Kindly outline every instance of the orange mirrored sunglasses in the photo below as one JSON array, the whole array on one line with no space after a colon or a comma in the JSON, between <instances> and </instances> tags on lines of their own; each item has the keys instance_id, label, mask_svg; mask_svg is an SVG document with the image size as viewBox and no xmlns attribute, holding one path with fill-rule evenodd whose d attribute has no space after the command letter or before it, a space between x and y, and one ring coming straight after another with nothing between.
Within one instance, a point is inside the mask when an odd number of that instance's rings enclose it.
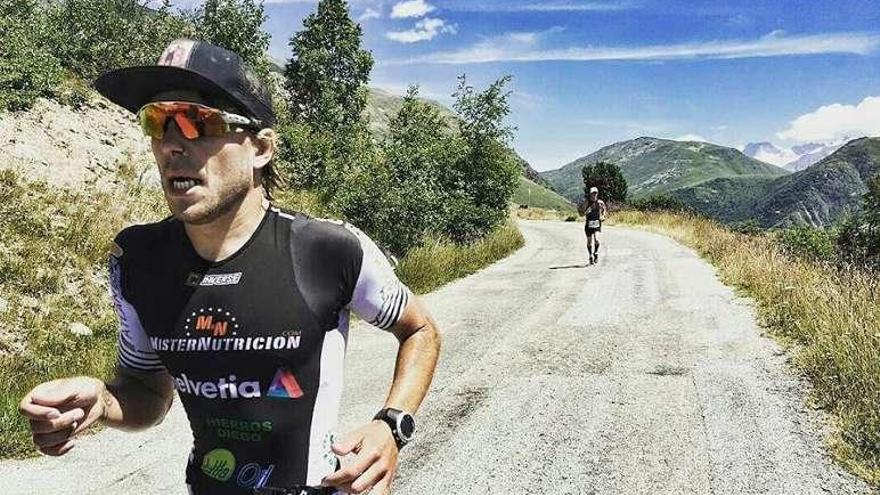
<instances>
[{"instance_id":1,"label":"orange mirrored sunglasses","mask_svg":"<svg viewBox=\"0 0 880 495\"><path fill-rule=\"evenodd\" d=\"M140 125L145 135L158 139L162 139L169 119L173 119L179 128L184 137L191 140L201 137L219 137L232 131L235 127L258 128L260 122L256 120L203 105L189 102L152 102L141 107L137 114Z\"/></svg>"}]
</instances>

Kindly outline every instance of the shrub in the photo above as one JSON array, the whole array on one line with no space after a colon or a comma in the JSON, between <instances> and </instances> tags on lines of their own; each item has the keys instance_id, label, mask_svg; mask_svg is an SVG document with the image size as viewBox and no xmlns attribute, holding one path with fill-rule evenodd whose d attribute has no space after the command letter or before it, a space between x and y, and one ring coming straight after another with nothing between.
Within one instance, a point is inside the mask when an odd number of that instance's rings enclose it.
<instances>
[{"instance_id":1,"label":"shrub","mask_svg":"<svg viewBox=\"0 0 880 495\"><path fill-rule=\"evenodd\" d=\"M728 226L732 231L748 235L758 235L764 233L765 230L757 219L752 218L747 220L733 222Z\"/></svg>"},{"instance_id":2,"label":"shrub","mask_svg":"<svg viewBox=\"0 0 880 495\"><path fill-rule=\"evenodd\" d=\"M869 182L869 189L864 198L863 213L854 216L843 222L839 230L837 242L842 260L848 263L880 272L880 174Z\"/></svg>"},{"instance_id":3,"label":"shrub","mask_svg":"<svg viewBox=\"0 0 880 495\"><path fill-rule=\"evenodd\" d=\"M55 56L66 69L90 82L103 72L128 66L154 63L170 41L182 37L194 36L194 28L187 18L173 13L168 0L155 9L147 6L149 2L144 0L61 0L48 7L50 47Z\"/></svg>"},{"instance_id":4,"label":"shrub","mask_svg":"<svg viewBox=\"0 0 880 495\"><path fill-rule=\"evenodd\" d=\"M36 100L41 97L51 98L60 94L59 88L64 78L64 71L60 62L51 52L46 38L47 24L35 0L0 0L0 108L10 111L23 110L31 107Z\"/></svg>"},{"instance_id":5,"label":"shrub","mask_svg":"<svg viewBox=\"0 0 880 495\"><path fill-rule=\"evenodd\" d=\"M508 75L495 81L485 90L480 92L468 84L465 75L460 75L458 87L453 95L456 100L453 106L459 117L460 144L452 151L457 158L452 168L443 172L439 178L448 194L445 215L445 233L458 242L468 242L488 233L506 219L508 203L518 184L521 168L506 146L514 130L503 122L510 112L509 99L510 93L504 90L511 79Z\"/></svg>"},{"instance_id":6,"label":"shrub","mask_svg":"<svg viewBox=\"0 0 880 495\"><path fill-rule=\"evenodd\" d=\"M787 254L808 260L831 263L837 259L836 232L807 226L801 226L776 231L775 238Z\"/></svg>"},{"instance_id":7,"label":"shrub","mask_svg":"<svg viewBox=\"0 0 880 495\"><path fill-rule=\"evenodd\" d=\"M292 56L285 69L286 84L291 100L290 111L293 119L304 122L316 129L334 132L350 128L361 120L366 105L367 85L373 64L372 55L361 47L362 29L350 17L346 0L321 0L315 11L303 20L304 29L293 35L289 43L292 50Z\"/></svg>"},{"instance_id":8,"label":"shrub","mask_svg":"<svg viewBox=\"0 0 880 495\"><path fill-rule=\"evenodd\" d=\"M671 196L664 194L656 194L648 197L632 201L629 205L633 208L640 211L652 211L689 212L692 210L687 205L680 200Z\"/></svg>"}]
</instances>

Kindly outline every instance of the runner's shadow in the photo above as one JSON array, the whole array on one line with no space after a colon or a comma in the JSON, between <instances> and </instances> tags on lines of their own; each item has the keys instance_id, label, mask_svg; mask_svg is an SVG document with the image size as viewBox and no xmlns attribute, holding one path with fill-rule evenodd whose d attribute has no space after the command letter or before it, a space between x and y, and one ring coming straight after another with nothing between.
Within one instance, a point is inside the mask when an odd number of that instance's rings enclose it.
<instances>
[{"instance_id":1,"label":"runner's shadow","mask_svg":"<svg viewBox=\"0 0 880 495\"><path fill-rule=\"evenodd\" d=\"M563 269L582 268L586 268L590 266L589 264L585 263L585 264L572 265L560 266L556 266L550 267L548 268L552 270Z\"/></svg>"}]
</instances>

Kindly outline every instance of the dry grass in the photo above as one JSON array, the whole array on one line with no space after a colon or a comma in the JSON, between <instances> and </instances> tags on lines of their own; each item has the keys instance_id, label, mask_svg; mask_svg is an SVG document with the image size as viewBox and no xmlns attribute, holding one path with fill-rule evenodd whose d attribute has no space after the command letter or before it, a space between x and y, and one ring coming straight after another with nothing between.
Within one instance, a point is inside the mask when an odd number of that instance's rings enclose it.
<instances>
[{"instance_id":1,"label":"dry grass","mask_svg":"<svg viewBox=\"0 0 880 495\"><path fill-rule=\"evenodd\" d=\"M411 250L399 264L397 270L400 279L418 294L429 292L451 281L471 274L509 255L525 243L521 233L513 222L508 222L477 242L463 246L441 241L431 241L420 247Z\"/></svg>"},{"instance_id":2,"label":"dry grass","mask_svg":"<svg viewBox=\"0 0 880 495\"><path fill-rule=\"evenodd\" d=\"M34 385L51 378L83 374L106 377L115 364L116 321L108 293L106 261L112 239L121 228L129 223L161 218L165 209L161 194L133 180L136 166L127 162L118 164L117 174L122 185L117 190L109 192L91 188L76 190L55 189L41 182L27 181L13 170L0 171L0 274L0 390L0 457L20 456L33 452L26 422L17 413L17 402ZM92 330L91 335L77 335L69 330L76 322Z\"/></svg>"},{"instance_id":3,"label":"dry grass","mask_svg":"<svg viewBox=\"0 0 880 495\"><path fill-rule=\"evenodd\" d=\"M875 485L880 484L880 282L867 273L791 258L768 236L750 236L734 233L709 220L678 214L623 211L614 215L615 223L633 225L667 235L695 249L717 267L723 281L742 290L757 301L763 325L792 348L796 364L813 383L813 397L817 406L832 412L840 431L831 448L835 455L847 468Z\"/></svg>"},{"instance_id":4,"label":"dry grass","mask_svg":"<svg viewBox=\"0 0 880 495\"><path fill-rule=\"evenodd\" d=\"M577 214L570 211L564 211L531 207L529 208L513 208L512 210L515 216L520 219L531 220L578 221L583 217L578 217Z\"/></svg>"}]
</instances>

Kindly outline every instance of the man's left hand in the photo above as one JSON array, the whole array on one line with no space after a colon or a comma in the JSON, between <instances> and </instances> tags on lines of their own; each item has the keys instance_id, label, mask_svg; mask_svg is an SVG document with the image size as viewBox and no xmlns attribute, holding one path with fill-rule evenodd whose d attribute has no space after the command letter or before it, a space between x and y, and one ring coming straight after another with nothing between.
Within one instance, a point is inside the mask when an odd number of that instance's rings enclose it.
<instances>
[{"instance_id":1,"label":"man's left hand","mask_svg":"<svg viewBox=\"0 0 880 495\"><path fill-rule=\"evenodd\" d=\"M336 455L343 456L354 453L355 457L348 465L328 476L322 482L322 486L333 486L344 492L358 494L376 487L378 495L390 495L390 488L396 469L398 449L389 426L383 421L375 420L370 423L348 434L342 441L334 443L331 448Z\"/></svg>"}]
</instances>

